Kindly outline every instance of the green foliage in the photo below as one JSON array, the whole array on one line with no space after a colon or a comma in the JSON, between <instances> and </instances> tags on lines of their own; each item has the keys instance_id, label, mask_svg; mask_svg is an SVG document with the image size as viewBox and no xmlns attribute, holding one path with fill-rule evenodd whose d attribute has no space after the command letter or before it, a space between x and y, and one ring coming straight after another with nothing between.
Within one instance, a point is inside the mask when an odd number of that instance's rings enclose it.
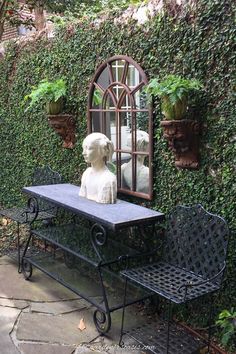
<instances>
[{"instance_id":1,"label":"green foliage","mask_svg":"<svg viewBox=\"0 0 236 354\"><path fill-rule=\"evenodd\" d=\"M232 311L224 310L219 314L218 319L216 322L217 325L219 325L222 331L221 336L221 341L224 346L228 345L229 343L235 339L236 339L236 310L235 312L233 308L230 310Z\"/></svg>"},{"instance_id":2,"label":"green foliage","mask_svg":"<svg viewBox=\"0 0 236 354\"><path fill-rule=\"evenodd\" d=\"M93 93L93 105L99 105L102 101L102 95L100 91L101 90L95 89Z\"/></svg>"},{"instance_id":3,"label":"green foliage","mask_svg":"<svg viewBox=\"0 0 236 354\"><path fill-rule=\"evenodd\" d=\"M48 102L57 102L60 98L65 96L66 94L66 84L64 80L62 79L58 79L54 81L49 81L46 79L42 79L38 85L39 86L33 86L33 88L30 94L26 95L25 94L24 101L31 100L28 108L30 108L37 104L37 103L41 101Z\"/></svg>"},{"instance_id":4,"label":"green foliage","mask_svg":"<svg viewBox=\"0 0 236 354\"><path fill-rule=\"evenodd\" d=\"M86 17L90 18L94 18L97 14L103 12L101 13L111 12L115 10L120 10L125 9L131 4L138 4L142 2L141 0L95 0L91 1L87 0L82 1L74 0L70 6L67 6L65 10L65 16L68 17L72 17L70 16L82 18Z\"/></svg>"},{"instance_id":5,"label":"green foliage","mask_svg":"<svg viewBox=\"0 0 236 354\"><path fill-rule=\"evenodd\" d=\"M116 164L113 163L109 161L107 162L107 166L110 172L114 173L116 176Z\"/></svg>"},{"instance_id":6,"label":"green foliage","mask_svg":"<svg viewBox=\"0 0 236 354\"><path fill-rule=\"evenodd\" d=\"M152 96L157 97L161 99L161 103L162 111L166 119L171 120L182 119L187 110L188 104L188 97L190 92L199 90L203 87L199 80L193 79L184 79L179 76L175 75L167 75L162 82L155 78L150 81L146 88L146 92Z\"/></svg>"},{"instance_id":7,"label":"green foliage","mask_svg":"<svg viewBox=\"0 0 236 354\"><path fill-rule=\"evenodd\" d=\"M199 90L202 88L200 81L195 79L184 79L179 76L175 75L168 75L161 82L156 79L152 79L148 85L146 91L153 96L156 97L162 98L167 96L169 99L172 106L174 106L178 100L181 100L185 98L189 92Z\"/></svg>"},{"instance_id":8,"label":"green foliage","mask_svg":"<svg viewBox=\"0 0 236 354\"><path fill-rule=\"evenodd\" d=\"M235 114L235 54L233 50L235 44L236 30L234 23L235 2L225 0L199 0L196 12L187 13L184 17L174 18L166 13L159 14L141 27L133 19L124 24L114 24L115 15L109 17L98 25L89 21L63 28L57 34L54 40L41 39L27 44L21 49L16 44L12 44L6 53L5 59L0 61L0 154L1 158L0 181L0 204L5 207L21 204L23 197L21 192L22 186L30 184L30 178L36 166L49 165L64 177L64 181L79 184L85 165L82 155L82 142L87 132L86 114L89 85L97 67L111 56L121 54L129 55L141 66L150 78L164 77L169 73L188 78L196 78L204 85L204 91L190 97L188 116L199 119L202 125L200 140L200 168L196 171L175 169L173 156L167 145L160 127L161 114L159 100L154 101L154 199L150 202L132 199L136 203L142 203L149 207L168 213L174 205L201 203L207 210L225 217L231 229L236 229L236 199L235 166L236 147L235 140L236 123ZM67 83L65 111L74 115L76 122L76 146L73 150L63 149L61 139L46 123L44 108L40 104L25 112L21 104L26 94L45 77L50 81L57 77L64 77ZM235 260L236 235L232 234L229 246L227 276L223 290L216 300L217 311L234 306L236 297Z\"/></svg>"},{"instance_id":9,"label":"green foliage","mask_svg":"<svg viewBox=\"0 0 236 354\"><path fill-rule=\"evenodd\" d=\"M69 22L76 22L80 19L95 19L98 14L103 14L102 15L116 11L120 11L126 9L130 5L138 5L143 2L140 0L91 0L93 1L87 0L81 1L77 0L73 0L63 1L58 0L54 2L49 1L45 1L47 8L49 8L50 12L59 13L62 15L58 16L51 16L51 21L60 26L65 24ZM63 15L63 17L60 16Z\"/></svg>"}]
</instances>

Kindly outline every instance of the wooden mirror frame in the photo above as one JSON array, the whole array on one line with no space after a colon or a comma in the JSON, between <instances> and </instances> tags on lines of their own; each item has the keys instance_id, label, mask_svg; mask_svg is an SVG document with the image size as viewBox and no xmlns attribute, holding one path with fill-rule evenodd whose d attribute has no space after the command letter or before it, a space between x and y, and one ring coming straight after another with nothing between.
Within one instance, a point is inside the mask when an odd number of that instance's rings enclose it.
<instances>
[{"instance_id":1,"label":"wooden mirror frame","mask_svg":"<svg viewBox=\"0 0 236 354\"><path fill-rule=\"evenodd\" d=\"M148 83L147 77L142 68L131 58L127 56L119 55L111 57L100 65L96 71L89 88L87 116L88 132L89 134L93 132L93 112L101 113L99 116L99 130L96 130L106 135L106 112L115 112L116 132L116 146L114 146L114 151L116 154L116 161L117 179L118 193L122 193L146 199L151 201L153 194L153 115L153 111L151 103L147 103L146 108L137 108L134 94L137 92ZM137 151L136 146L137 133L136 122L136 114L139 112L146 112L148 115L148 123L149 145L148 152ZM136 191L137 178L136 173L137 159L137 155L143 155L148 156L149 180L149 184L148 193ZM129 112L131 117L131 132L132 142L131 150L125 152L121 147L121 133L120 112ZM132 189L121 188L121 153L128 153L131 155L132 163ZM139 84L131 88L126 83L129 66L130 65L137 69L140 79ZM113 91L113 87L118 87L118 85L123 88L120 96L126 96L129 98L130 108L123 109L119 108L122 100L122 97L117 98ZM124 65L120 80L115 82L112 67L112 63L117 61L124 61ZM96 89L100 91L101 95L101 107L97 108L93 108L93 94ZM107 69L109 77L109 82L107 87L105 88L100 84L98 82L101 74ZM106 108L106 99L109 94L114 104L114 109Z\"/></svg>"}]
</instances>

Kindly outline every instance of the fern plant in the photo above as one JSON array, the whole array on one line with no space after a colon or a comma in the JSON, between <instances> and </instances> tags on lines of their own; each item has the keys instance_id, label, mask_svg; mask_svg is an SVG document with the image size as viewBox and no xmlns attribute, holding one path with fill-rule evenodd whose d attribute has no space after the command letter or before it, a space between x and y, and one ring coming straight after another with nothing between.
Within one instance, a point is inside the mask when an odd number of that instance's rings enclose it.
<instances>
[{"instance_id":1,"label":"fern plant","mask_svg":"<svg viewBox=\"0 0 236 354\"><path fill-rule=\"evenodd\" d=\"M30 103L27 109L31 108L37 104L41 101L46 103L47 102L57 102L61 99L66 95L66 84L63 78L52 81L48 81L47 79L42 79L44 80L40 81L39 85L35 87L33 87L31 93L29 94L24 97L24 101L26 101L30 99Z\"/></svg>"},{"instance_id":2,"label":"fern plant","mask_svg":"<svg viewBox=\"0 0 236 354\"><path fill-rule=\"evenodd\" d=\"M203 88L199 80L193 79L184 79L179 76L173 75L168 75L163 81L159 82L158 79L152 79L146 88L146 92L155 97L159 97L162 102L162 109L163 113L167 119L181 119L185 112L187 108L188 95L190 91L197 91Z\"/></svg>"}]
</instances>

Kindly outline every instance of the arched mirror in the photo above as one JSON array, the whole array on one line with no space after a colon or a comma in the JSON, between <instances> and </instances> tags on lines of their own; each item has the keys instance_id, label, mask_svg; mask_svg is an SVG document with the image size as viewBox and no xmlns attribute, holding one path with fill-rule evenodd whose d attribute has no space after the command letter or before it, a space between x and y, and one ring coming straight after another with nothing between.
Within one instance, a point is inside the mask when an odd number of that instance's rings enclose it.
<instances>
[{"instance_id":1,"label":"arched mirror","mask_svg":"<svg viewBox=\"0 0 236 354\"><path fill-rule=\"evenodd\" d=\"M126 56L115 56L110 58L99 67L91 83L89 91L88 114L88 132L101 132L109 137L112 141L114 145L114 153L109 167L116 173L117 177L118 192L140 197L151 200L153 187L152 181L153 137L152 110L147 99L147 95L144 88L148 81L144 72L140 66L133 60Z\"/></svg>"}]
</instances>

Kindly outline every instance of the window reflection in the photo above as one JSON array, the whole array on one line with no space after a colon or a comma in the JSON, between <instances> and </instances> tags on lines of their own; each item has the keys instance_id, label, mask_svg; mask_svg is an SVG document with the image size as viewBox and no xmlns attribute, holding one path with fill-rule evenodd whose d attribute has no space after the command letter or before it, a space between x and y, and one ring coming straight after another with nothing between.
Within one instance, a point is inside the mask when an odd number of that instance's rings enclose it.
<instances>
[{"instance_id":1,"label":"window reflection","mask_svg":"<svg viewBox=\"0 0 236 354\"><path fill-rule=\"evenodd\" d=\"M149 134L144 131L137 130L136 135L136 152L142 152L142 154L135 154L132 159L127 162L122 164L121 169L121 182L122 188L128 188L128 189L143 193L149 193L149 168L147 163L146 158L149 154ZM127 141L127 145L131 147L132 143L132 135L130 135ZM133 165L135 165L135 173L134 170Z\"/></svg>"}]
</instances>

